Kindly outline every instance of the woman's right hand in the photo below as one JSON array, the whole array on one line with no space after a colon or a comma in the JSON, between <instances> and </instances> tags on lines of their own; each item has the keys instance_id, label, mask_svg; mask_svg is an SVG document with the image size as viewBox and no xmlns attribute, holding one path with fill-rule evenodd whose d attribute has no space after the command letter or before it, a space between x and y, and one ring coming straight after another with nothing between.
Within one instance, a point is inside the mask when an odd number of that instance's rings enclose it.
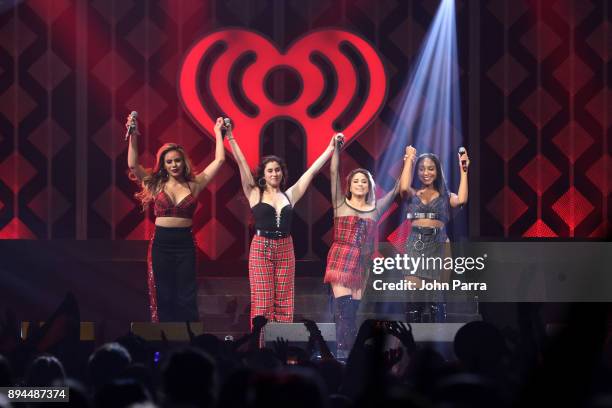
<instances>
[{"instance_id":1,"label":"woman's right hand","mask_svg":"<svg viewBox=\"0 0 612 408\"><path fill-rule=\"evenodd\" d=\"M131 115L133 114L129 114L126 120L126 124L125 125L127 130L129 130L131 126L132 128L133 126L133 131L129 133L131 134L129 135L136 135L136 136L140 135L140 133L138 129L138 123L136 119Z\"/></svg>"},{"instance_id":2,"label":"woman's right hand","mask_svg":"<svg viewBox=\"0 0 612 408\"><path fill-rule=\"evenodd\" d=\"M416 149L411 145L408 145L405 150L404 161L408 160L413 163L414 163L417 153Z\"/></svg>"}]
</instances>

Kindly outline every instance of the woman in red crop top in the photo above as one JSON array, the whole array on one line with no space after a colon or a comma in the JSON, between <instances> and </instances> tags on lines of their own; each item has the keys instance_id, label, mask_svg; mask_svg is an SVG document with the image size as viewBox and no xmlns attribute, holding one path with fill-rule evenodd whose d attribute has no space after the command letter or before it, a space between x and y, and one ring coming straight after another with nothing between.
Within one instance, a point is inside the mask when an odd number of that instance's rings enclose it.
<instances>
[{"instance_id":1,"label":"woman in red crop top","mask_svg":"<svg viewBox=\"0 0 612 408\"><path fill-rule=\"evenodd\" d=\"M293 207L303 195L315 175L329 159L334 149L334 136L325 150L295 184L286 190L287 170L283 160L275 156L267 156L262 159L256 171L256 175L254 179L247 162L230 130L227 135L234 156L238 164L244 193L253 212L256 231L251 243L249 257L249 277L251 293L251 319L256 316L265 316L269 321L286 322L293 322L295 259L294 250L290 230Z\"/></svg>"},{"instance_id":2,"label":"woman in red crop top","mask_svg":"<svg viewBox=\"0 0 612 408\"><path fill-rule=\"evenodd\" d=\"M146 170L139 164L138 153L138 131L135 120L129 117L126 126L135 128L130 134L128 153L128 164L132 177L141 184L141 190L135 195L146 209L153 202L155 218L155 232L149 248L148 280L151 321L155 322L164 321L199 321L197 306L196 259L195 243L191 229L193 216L197 206L197 197L218 171L225 159L225 153L221 133L222 119L218 118L214 127L216 141L215 158L201 173L194 174L192 165L183 148L177 144L166 143L157 151L155 168Z\"/></svg>"}]
</instances>

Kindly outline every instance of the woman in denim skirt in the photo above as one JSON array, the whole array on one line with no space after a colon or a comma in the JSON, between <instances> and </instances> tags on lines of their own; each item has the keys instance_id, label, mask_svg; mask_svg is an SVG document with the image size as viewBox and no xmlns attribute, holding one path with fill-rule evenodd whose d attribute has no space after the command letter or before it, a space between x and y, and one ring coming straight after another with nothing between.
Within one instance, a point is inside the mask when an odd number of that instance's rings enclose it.
<instances>
[{"instance_id":1,"label":"woman in denim skirt","mask_svg":"<svg viewBox=\"0 0 612 408\"><path fill-rule=\"evenodd\" d=\"M422 258L424 262L428 258L445 257L448 239L445 228L450 218L450 209L460 207L466 203L468 198L468 169L470 162L466 151L462 148L458 154L458 162L461 176L457 194L448 191L439 158L434 153L424 153L417 157L416 149L408 145L404 157L407 163L403 170L400 180L400 193L404 199L408 200L408 208L407 217L411 222L411 232L406 244L406 254L412 258ZM417 288L421 287L423 281L440 281L443 277L444 270L438 264L434 266L434 261L406 274L406 280L415 284ZM428 305L431 320L441 321L445 319L444 304L434 301L439 300L439 296L433 296L434 303L427 304L419 303L412 303L408 311L408 321L421 321L422 313Z\"/></svg>"}]
</instances>

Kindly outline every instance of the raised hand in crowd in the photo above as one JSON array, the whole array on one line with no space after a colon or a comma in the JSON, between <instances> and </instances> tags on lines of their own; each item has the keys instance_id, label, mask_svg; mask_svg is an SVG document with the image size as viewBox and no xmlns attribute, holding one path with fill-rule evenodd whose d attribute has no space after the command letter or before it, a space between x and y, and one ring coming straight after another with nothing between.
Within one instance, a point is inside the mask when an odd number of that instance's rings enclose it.
<instances>
[{"instance_id":1,"label":"raised hand in crowd","mask_svg":"<svg viewBox=\"0 0 612 408\"><path fill-rule=\"evenodd\" d=\"M402 322L394 321L388 322L386 329L388 333L392 335L398 339L406 349L407 353L410 355L416 351L417 347L412 332L412 328L410 324Z\"/></svg>"},{"instance_id":2,"label":"raised hand in crowd","mask_svg":"<svg viewBox=\"0 0 612 408\"><path fill-rule=\"evenodd\" d=\"M309 342L311 342L318 347L322 360L334 360L335 358L331 352L319 328L314 320L304 319L302 321L309 333Z\"/></svg>"},{"instance_id":3,"label":"raised hand in crowd","mask_svg":"<svg viewBox=\"0 0 612 408\"><path fill-rule=\"evenodd\" d=\"M281 337L277 337L275 341L273 343L273 347L276 354L279 359L286 365L287 361L289 353L289 341Z\"/></svg>"},{"instance_id":4,"label":"raised hand in crowd","mask_svg":"<svg viewBox=\"0 0 612 408\"><path fill-rule=\"evenodd\" d=\"M259 316L253 317L252 322L252 330L249 341L249 350L255 350L259 348L259 344L261 336L261 332L264 326L267 324L268 320L265 316Z\"/></svg>"}]
</instances>

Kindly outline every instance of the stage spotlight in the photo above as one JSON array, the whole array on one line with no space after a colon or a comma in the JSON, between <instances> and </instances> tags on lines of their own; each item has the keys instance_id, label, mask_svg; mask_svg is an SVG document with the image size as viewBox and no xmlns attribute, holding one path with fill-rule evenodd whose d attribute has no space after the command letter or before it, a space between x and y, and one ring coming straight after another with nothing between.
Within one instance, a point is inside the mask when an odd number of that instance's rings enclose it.
<instances>
[{"instance_id":1,"label":"stage spotlight","mask_svg":"<svg viewBox=\"0 0 612 408\"><path fill-rule=\"evenodd\" d=\"M429 152L437 154L442 164L448 188L456 192L460 176L457 154L457 147L464 145L461 134L460 90L454 0L442 0L411 68L404 87L396 117L390 128L390 134L386 135L389 144L381 159L377 172L379 181L388 191L396 180L388 176L399 176L398 171L403 162L402 158L407 145L413 145L419 154ZM389 238L394 247L401 251L410 232L409 223L406 219L406 199L402 208L396 215L401 226ZM379 311L385 316L400 318L408 309L402 304L387 302L381 304ZM454 238L465 233L465 227L456 228L458 223L454 223ZM446 306L439 303L440 308ZM433 314L429 313L430 320Z\"/></svg>"},{"instance_id":2,"label":"stage spotlight","mask_svg":"<svg viewBox=\"0 0 612 408\"><path fill-rule=\"evenodd\" d=\"M405 145L412 144L419 153L432 152L438 155L443 165L448 186L456 189L459 177L456 153L458 146L463 145L461 134L460 89L459 81L454 0L442 0L417 56L414 61L404 89L401 103L395 120L391 127L389 147L381 160L382 164L377 173L387 175L391 166L396 166L403 156Z\"/></svg>"}]
</instances>

